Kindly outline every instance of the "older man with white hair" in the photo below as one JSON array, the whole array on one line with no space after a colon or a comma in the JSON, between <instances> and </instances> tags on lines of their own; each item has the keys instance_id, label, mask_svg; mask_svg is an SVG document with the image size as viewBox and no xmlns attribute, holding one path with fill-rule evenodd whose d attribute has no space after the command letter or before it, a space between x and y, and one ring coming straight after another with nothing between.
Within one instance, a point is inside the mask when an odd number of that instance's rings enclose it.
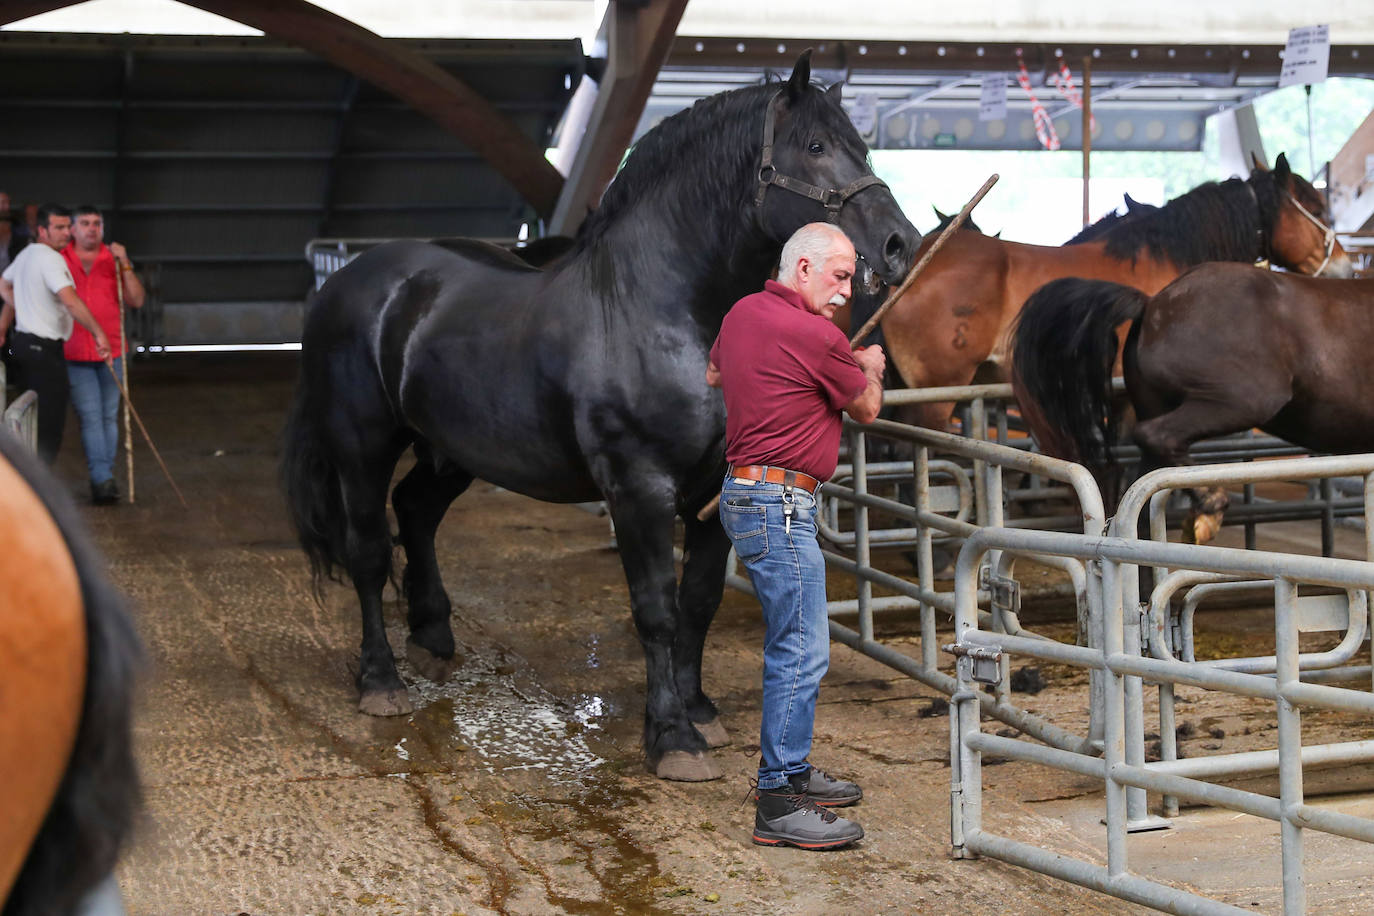
<instances>
[{"instance_id":1,"label":"older man with white hair","mask_svg":"<svg viewBox=\"0 0 1374 916\"><path fill-rule=\"evenodd\" d=\"M711 351L706 375L708 384L722 388L727 412L726 457L730 464L722 490L720 517L761 601L765 626L761 751L753 842L762 845L825 849L847 845L863 837L861 826L828 810L860 801L863 792L854 783L830 777L809 763L819 682L829 666L829 637L824 562L816 537L817 487L836 470L843 412L862 424L874 421L881 406L885 356L877 345L852 352L844 335L829 319L849 299L855 266L855 248L840 228L814 222L798 230L782 249L778 279L732 306Z\"/></svg>"}]
</instances>

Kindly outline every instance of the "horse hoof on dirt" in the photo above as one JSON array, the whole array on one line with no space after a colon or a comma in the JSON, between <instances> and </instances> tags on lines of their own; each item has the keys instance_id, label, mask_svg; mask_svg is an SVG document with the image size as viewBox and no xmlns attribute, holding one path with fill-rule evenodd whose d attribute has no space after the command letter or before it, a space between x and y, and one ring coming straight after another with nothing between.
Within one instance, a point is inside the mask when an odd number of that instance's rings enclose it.
<instances>
[{"instance_id":1,"label":"horse hoof on dirt","mask_svg":"<svg viewBox=\"0 0 1374 916\"><path fill-rule=\"evenodd\" d=\"M439 684L445 683L452 675L458 664L457 654L447 659L435 655L411 639L407 639L406 650L406 658L419 674L434 683Z\"/></svg>"},{"instance_id":2,"label":"horse hoof on dirt","mask_svg":"<svg viewBox=\"0 0 1374 916\"><path fill-rule=\"evenodd\" d=\"M1217 513L1211 513L1197 515L1193 520L1192 527L1192 542L1198 544L1205 544L1214 539L1221 527L1221 515Z\"/></svg>"},{"instance_id":3,"label":"horse hoof on dirt","mask_svg":"<svg viewBox=\"0 0 1374 916\"><path fill-rule=\"evenodd\" d=\"M677 781L697 782L708 781L722 778L723 773L720 767L709 755L699 752L678 751L669 752L663 755L655 770L656 776L661 779Z\"/></svg>"},{"instance_id":4,"label":"horse hoof on dirt","mask_svg":"<svg viewBox=\"0 0 1374 916\"><path fill-rule=\"evenodd\" d=\"M360 712L369 715L383 717L405 715L413 712L413 705L405 688L388 690L361 694L358 708Z\"/></svg>"},{"instance_id":5,"label":"horse hoof on dirt","mask_svg":"<svg viewBox=\"0 0 1374 916\"><path fill-rule=\"evenodd\" d=\"M705 723L692 723L696 729L707 743L710 748L717 748L727 746L732 742L728 732L721 723L719 716Z\"/></svg>"}]
</instances>

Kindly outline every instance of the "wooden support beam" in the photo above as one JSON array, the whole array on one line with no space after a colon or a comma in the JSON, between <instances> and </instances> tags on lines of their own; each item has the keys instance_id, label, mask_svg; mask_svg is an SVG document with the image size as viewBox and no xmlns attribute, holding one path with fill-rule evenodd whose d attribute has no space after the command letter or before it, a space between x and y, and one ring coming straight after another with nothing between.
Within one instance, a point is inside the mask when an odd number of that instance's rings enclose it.
<instances>
[{"instance_id":1,"label":"wooden support beam","mask_svg":"<svg viewBox=\"0 0 1374 916\"><path fill-rule=\"evenodd\" d=\"M458 138L503 176L538 212L546 216L552 213L563 185L562 175L544 158L544 148L523 134L516 125L465 83L417 53L303 0L182 0L189 5L246 24L305 49L399 98ZM76 0L15 0L0 6L0 25L75 4Z\"/></svg>"},{"instance_id":2,"label":"wooden support beam","mask_svg":"<svg viewBox=\"0 0 1374 916\"><path fill-rule=\"evenodd\" d=\"M550 234L572 235L589 211L597 205L631 142L659 71L670 50L687 0L649 0L645 2L616 1L607 10L605 26L608 46L608 64L599 84L597 99L549 227Z\"/></svg>"}]
</instances>

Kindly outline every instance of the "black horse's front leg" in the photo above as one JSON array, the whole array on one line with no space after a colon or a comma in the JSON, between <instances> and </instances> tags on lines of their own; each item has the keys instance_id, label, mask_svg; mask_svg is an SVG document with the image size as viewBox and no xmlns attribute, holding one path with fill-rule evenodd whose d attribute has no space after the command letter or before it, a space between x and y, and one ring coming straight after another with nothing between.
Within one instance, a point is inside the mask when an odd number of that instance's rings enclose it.
<instances>
[{"instance_id":1,"label":"black horse's front leg","mask_svg":"<svg viewBox=\"0 0 1374 916\"><path fill-rule=\"evenodd\" d=\"M687 706L689 718L711 747L722 747L730 742L729 734L720 722L717 708L703 691L701 674L703 651L708 630L722 599L725 568L731 545L718 517L714 515L702 522L689 512L684 518L685 533L683 574L678 594L678 624L674 662L677 687Z\"/></svg>"},{"instance_id":2,"label":"black horse's front leg","mask_svg":"<svg viewBox=\"0 0 1374 916\"><path fill-rule=\"evenodd\" d=\"M693 725L676 675L683 665L699 667L701 650L678 646L681 621L676 595L676 579L672 554L674 526L673 488L666 480L627 480L622 477L606 490L630 592L633 616L646 658L646 703L644 741L647 764L660 778L687 781L704 781L722 777L721 769L709 756L707 742Z\"/></svg>"}]
</instances>

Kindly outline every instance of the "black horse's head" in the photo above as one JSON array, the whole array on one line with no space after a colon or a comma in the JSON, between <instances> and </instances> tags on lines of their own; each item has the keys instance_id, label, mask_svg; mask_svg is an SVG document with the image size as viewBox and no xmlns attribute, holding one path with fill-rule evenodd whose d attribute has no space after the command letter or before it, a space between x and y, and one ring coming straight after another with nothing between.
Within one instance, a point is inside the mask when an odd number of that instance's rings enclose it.
<instances>
[{"instance_id":1,"label":"black horse's head","mask_svg":"<svg viewBox=\"0 0 1374 916\"><path fill-rule=\"evenodd\" d=\"M830 220L844 230L870 269L891 284L903 279L922 237L904 215L887 186L873 176L865 144L841 105L841 83L824 90L810 83L810 50L801 54L789 79L778 88L767 105L757 202L763 227L780 246L799 227L811 222Z\"/></svg>"}]
</instances>

